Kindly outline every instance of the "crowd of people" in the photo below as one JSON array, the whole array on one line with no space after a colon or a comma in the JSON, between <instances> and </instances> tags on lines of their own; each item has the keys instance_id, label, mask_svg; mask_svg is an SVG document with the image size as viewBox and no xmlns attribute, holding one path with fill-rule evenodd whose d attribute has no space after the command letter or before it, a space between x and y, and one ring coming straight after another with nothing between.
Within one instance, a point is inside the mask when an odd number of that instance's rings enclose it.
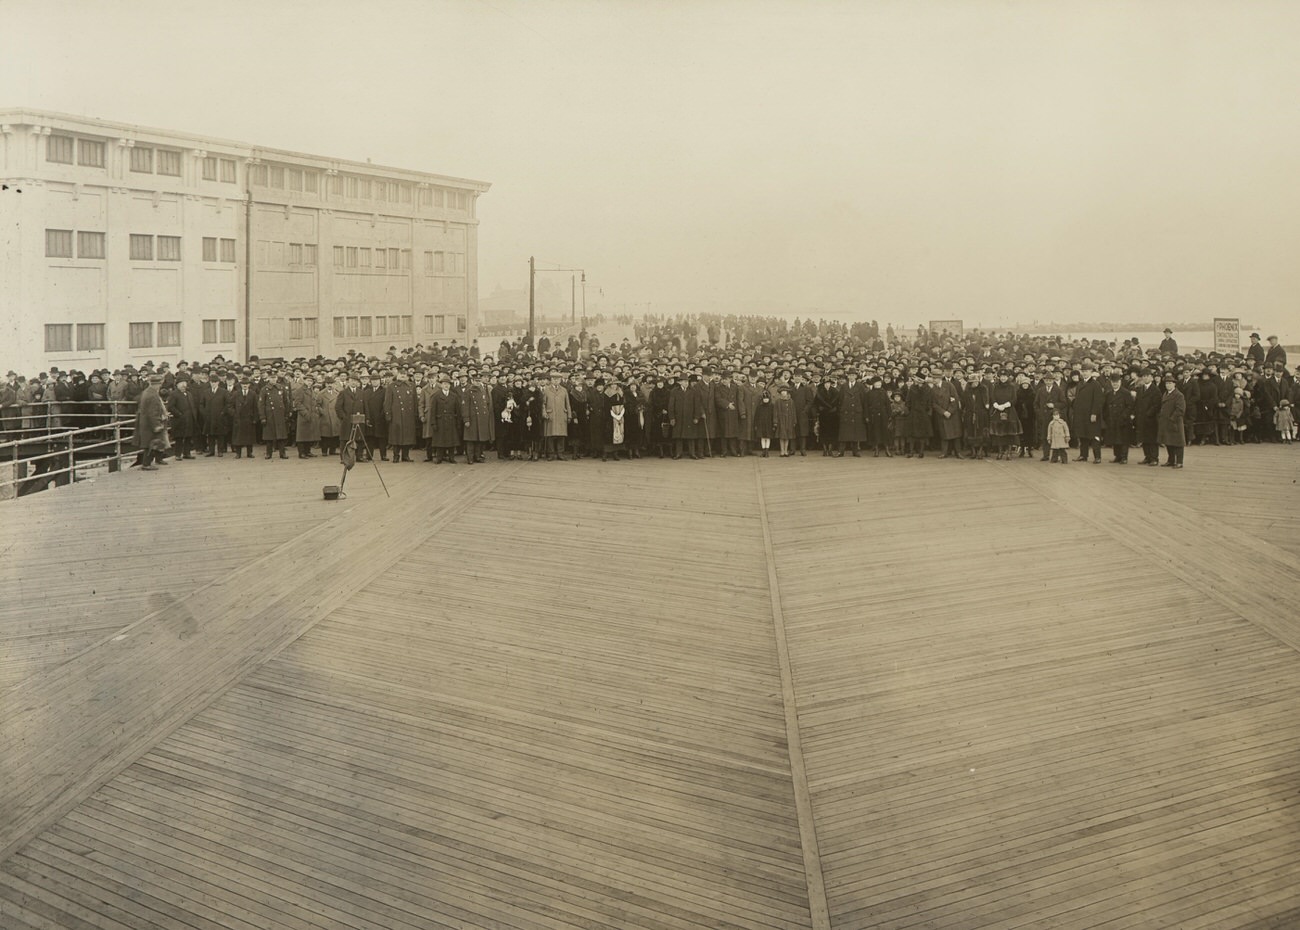
<instances>
[{"instance_id":1,"label":"crowd of people","mask_svg":"<svg viewBox=\"0 0 1300 930\"><path fill-rule=\"evenodd\" d=\"M80 375L55 370L27 381L10 372L0 393L0 429L14 425L23 403L135 401L140 468L201 456L268 459L338 454L350 441L358 456L406 463L420 450L427 462L483 463L489 451L499 459L554 460L776 456L877 457L1103 461L1126 464L1132 447L1141 448L1141 464L1182 468L1186 445L1293 442L1300 386L1274 336L1267 351L1255 333L1247 352L1180 353L1172 333L1157 347L1001 333L924 333L903 344L875 328L752 317L683 316L639 321L631 338L604 347L586 331L565 338L505 341L490 355L472 344L391 349L385 356L208 362L132 366Z\"/></svg>"}]
</instances>

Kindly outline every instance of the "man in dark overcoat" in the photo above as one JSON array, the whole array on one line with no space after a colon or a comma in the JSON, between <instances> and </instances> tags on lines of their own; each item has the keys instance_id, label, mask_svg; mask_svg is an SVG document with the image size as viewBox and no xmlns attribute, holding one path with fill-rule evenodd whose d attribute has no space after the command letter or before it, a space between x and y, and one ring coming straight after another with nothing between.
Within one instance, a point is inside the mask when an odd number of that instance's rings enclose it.
<instances>
[{"instance_id":1,"label":"man in dark overcoat","mask_svg":"<svg viewBox=\"0 0 1300 930\"><path fill-rule=\"evenodd\" d=\"M265 381L258 395L262 441L266 444L265 458L271 459L275 451L282 460L288 457L284 446L288 436L288 419L292 406L290 390L282 374L277 379Z\"/></svg>"},{"instance_id":2,"label":"man in dark overcoat","mask_svg":"<svg viewBox=\"0 0 1300 930\"><path fill-rule=\"evenodd\" d=\"M863 384L858 380L857 368L850 367L840 389L838 403L838 417L840 449L837 455L842 456L845 450L851 449L853 457L860 457L859 444L867 439L865 399Z\"/></svg>"},{"instance_id":3,"label":"man in dark overcoat","mask_svg":"<svg viewBox=\"0 0 1300 930\"><path fill-rule=\"evenodd\" d=\"M393 448L394 461L410 462L410 450L417 443L419 434L417 415L417 395L405 369L398 368L394 381L389 384L384 397L384 417L388 424L388 442Z\"/></svg>"},{"instance_id":4,"label":"man in dark overcoat","mask_svg":"<svg viewBox=\"0 0 1300 930\"><path fill-rule=\"evenodd\" d=\"M1050 462L1050 451L1046 437L1047 425L1051 419L1051 410L1064 410L1066 401L1065 388L1058 382L1055 370L1049 367L1046 371L1042 381L1035 389L1034 410L1037 439L1042 448L1041 462Z\"/></svg>"},{"instance_id":5,"label":"man in dark overcoat","mask_svg":"<svg viewBox=\"0 0 1300 930\"><path fill-rule=\"evenodd\" d=\"M1118 369L1111 373L1110 384L1111 389L1106 395L1106 404L1104 414L1106 444L1112 448L1113 456L1111 462L1117 464L1126 464L1130 447L1133 443L1134 427L1136 416L1136 391L1122 383L1122 375Z\"/></svg>"},{"instance_id":6,"label":"man in dark overcoat","mask_svg":"<svg viewBox=\"0 0 1300 930\"><path fill-rule=\"evenodd\" d=\"M1089 449L1093 450L1095 463L1101 462L1101 443L1105 422L1104 418L1105 392L1097 377L1096 368L1089 363L1083 363L1083 379L1077 388L1071 412L1072 421L1070 425L1071 435L1078 439L1078 454L1076 461L1087 461Z\"/></svg>"},{"instance_id":7,"label":"man in dark overcoat","mask_svg":"<svg viewBox=\"0 0 1300 930\"><path fill-rule=\"evenodd\" d=\"M163 382L163 376L159 374L149 375L148 385L138 398L135 433L135 442L141 453L142 470L156 471L155 461L164 465L169 445L166 431L168 415L166 406L160 395L160 388Z\"/></svg>"},{"instance_id":8,"label":"man in dark overcoat","mask_svg":"<svg viewBox=\"0 0 1300 930\"><path fill-rule=\"evenodd\" d=\"M236 458L241 458L245 452L250 460L253 455L253 447L256 443L257 425L260 413L259 408L259 396L253 389L249 375L243 374L234 392L228 395L231 422L230 439Z\"/></svg>"},{"instance_id":9,"label":"man in dark overcoat","mask_svg":"<svg viewBox=\"0 0 1300 930\"><path fill-rule=\"evenodd\" d=\"M461 403L462 395L451 390L450 377L444 374L440 377L437 389L430 395L428 408L426 410L426 419L430 426L430 439L437 463L454 462L455 452L460 443L460 431L463 417Z\"/></svg>"},{"instance_id":10,"label":"man in dark overcoat","mask_svg":"<svg viewBox=\"0 0 1300 930\"><path fill-rule=\"evenodd\" d=\"M721 380L714 386L713 399L716 409L717 436L720 446L720 454L741 457L740 442L742 415L740 399L735 385L732 380L732 372L728 370L723 372Z\"/></svg>"},{"instance_id":11,"label":"man in dark overcoat","mask_svg":"<svg viewBox=\"0 0 1300 930\"><path fill-rule=\"evenodd\" d=\"M388 422L385 413L385 387L381 373L374 369L369 376L369 382L363 389L363 394L366 417L366 440L372 452L378 449L382 461L388 461Z\"/></svg>"},{"instance_id":12,"label":"man in dark overcoat","mask_svg":"<svg viewBox=\"0 0 1300 930\"><path fill-rule=\"evenodd\" d=\"M1159 448L1158 435L1158 420L1161 401L1161 389L1150 369L1143 369L1139 374L1134 407L1134 424L1137 442L1142 448L1144 457L1141 464L1146 465L1158 465Z\"/></svg>"},{"instance_id":13,"label":"man in dark overcoat","mask_svg":"<svg viewBox=\"0 0 1300 930\"><path fill-rule=\"evenodd\" d=\"M477 369L471 369L470 383L462 393L461 400L461 415L463 419L463 436L466 448L467 464L484 462L483 448L495 438L495 431L491 394Z\"/></svg>"},{"instance_id":14,"label":"man in dark overcoat","mask_svg":"<svg viewBox=\"0 0 1300 930\"><path fill-rule=\"evenodd\" d=\"M198 417L194 398L189 394L190 380L182 379L177 382L168 399L167 403L172 437L177 447L176 459L195 459L190 448L198 428Z\"/></svg>"},{"instance_id":15,"label":"man in dark overcoat","mask_svg":"<svg viewBox=\"0 0 1300 930\"><path fill-rule=\"evenodd\" d=\"M961 393L953 378L935 376L932 388L933 394L932 405L936 434L941 443L942 454L940 458L959 458L958 444L962 436L962 406Z\"/></svg>"}]
</instances>

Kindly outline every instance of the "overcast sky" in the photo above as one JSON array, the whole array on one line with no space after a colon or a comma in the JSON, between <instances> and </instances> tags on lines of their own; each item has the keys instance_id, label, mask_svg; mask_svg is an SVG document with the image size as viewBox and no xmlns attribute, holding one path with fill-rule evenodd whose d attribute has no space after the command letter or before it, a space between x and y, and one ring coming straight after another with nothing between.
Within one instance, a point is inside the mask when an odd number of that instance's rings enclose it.
<instances>
[{"instance_id":1,"label":"overcast sky","mask_svg":"<svg viewBox=\"0 0 1300 930\"><path fill-rule=\"evenodd\" d=\"M0 106L29 106L486 180L494 186L480 201L480 292L527 286L527 256L588 269L589 303L666 310L766 311L912 323L939 316L995 326L1018 320L1202 320L1221 314L1300 335L1300 1L1136 2L831 2L446 2L230 0L0 0Z\"/></svg>"}]
</instances>

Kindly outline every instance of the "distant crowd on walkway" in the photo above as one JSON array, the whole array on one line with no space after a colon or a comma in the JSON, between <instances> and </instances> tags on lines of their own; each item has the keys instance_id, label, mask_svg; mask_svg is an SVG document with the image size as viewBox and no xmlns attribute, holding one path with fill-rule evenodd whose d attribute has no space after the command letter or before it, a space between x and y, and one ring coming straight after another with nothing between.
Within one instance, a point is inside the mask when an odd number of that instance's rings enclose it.
<instances>
[{"instance_id":1,"label":"distant crowd on walkway","mask_svg":"<svg viewBox=\"0 0 1300 930\"><path fill-rule=\"evenodd\" d=\"M25 403L134 402L142 467L198 456L252 458L257 447L265 459L339 454L350 442L358 457L407 462L420 449L428 462L483 462L490 451L500 460L610 459L820 455L966 459L1039 457L1043 461L1089 460L1128 463L1130 448L1141 447L1143 464L1156 465L1163 445L1169 467L1182 467L1185 446L1292 442L1300 387L1275 336L1266 349L1257 333L1244 353L1180 352L1172 331L1158 347L1003 333L919 333L901 338L872 324L701 315L645 318L633 324L635 338L604 346L585 330L563 339L505 340L490 354L472 344L422 347L367 357L354 352L335 359L260 360L144 365L82 373L54 370L26 380L10 371L0 392L0 429L14 429Z\"/></svg>"}]
</instances>

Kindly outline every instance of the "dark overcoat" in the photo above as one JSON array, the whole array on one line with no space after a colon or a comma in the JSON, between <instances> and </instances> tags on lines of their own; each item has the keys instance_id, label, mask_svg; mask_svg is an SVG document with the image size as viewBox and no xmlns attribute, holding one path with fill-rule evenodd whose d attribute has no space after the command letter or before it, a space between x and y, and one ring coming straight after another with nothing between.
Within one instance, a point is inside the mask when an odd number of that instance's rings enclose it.
<instances>
[{"instance_id":1,"label":"dark overcoat","mask_svg":"<svg viewBox=\"0 0 1300 930\"><path fill-rule=\"evenodd\" d=\"M288 389L277 383L269 383L264 385L259 393L259 419L262 424L262 440L267 441L286 440L288 436L288 416L291 405Z\"/></svg>"},{"instance_id":2,"label":"dark overcoat","mask_svg":"<svg viewBox=\"0 0 1300 930\"><path fill-rule=\"evenodd\" d=\"M415 388L410 382L394 381L387 388L384 398L384 416L388 423L388 441L390 445L409 446L417 444L419 437L417 413L417 400Z\"/></svg>"},{"instance_id":3,"label":"dark overcoat","mask_svg":"<svg viewBox=\"0 0 1300 930\"><path fill-rule=\"evenodd\" d=\"M1081 382L1076 390L1071 411L1071 435L1081 440L1097 441L1103 436L1105 422L1105 390L1099 379L1093 378Z\"/></svg>"},{"instance_id":4,"label":"dark overcoat","mask_svg":"<svg viewBox=\"0 0 1300 930\"><path fill-rule=\"evenodd\" d=\"M1121 386L1107 395L1107 404L1105 412L1105 445L1126 448L1133 444L1137 402L1135 390L1125 386Z\"/></svg>"},{"instance_id":5,"label":"dark overcoat","mask_svg":"<svg viewBox=\"0 0 1300 930\"><path fill-rule=\"evenodd\" d=\"M1153 382L1145 387L1138 386L1134 407L1136 440L1139 444L1154 444L1158 442L1158 425L1162 391L1159 385Z\"/></svg>"},{"instance_id":6,"label":"dark overcoat","mask_svg":"<svg viewBox=\"0 0 1300 930\"><path fill-rule=\"evenodd\" d=\"M430 395L425 412L425 419L432 445L436 448L457 448L460 443L460 432L463 422L463 413L461 403L461 396L449 389L445 395L439 388ZM512 416L523 419L521 411L517 408Z\"/></svg>"},{"instance_id":7,"label":"dark overcoat","mask_svg":"<svg viewBox=\"0 0 1300 930\"><path fill-rule=\"evenodd\" d=\"M1180 447L1186 445L1186 438L1184 421L1186 413L1186 400L1181 392L1176 388L1163 394L1159 411L1158 428L1158 442L1163 445Z\"/></svg>"},{"instance_id":8,"label":"dark overcoat","mask_svg":"<svg viewBox=\"0 0 1300 930\"><path fill-rule=\"evenodd\" d=\"M838 405L838 439L842 442L864 442L867 438L865 403L865 387L862 381L845 381L840 385Z\"/></svg>"},{"instance_id":9,"label":"dark overcoat","mask_svg":"<svg viewBox=\"0 0 1300 930\"><path fill-rule=\"evenodd\" d=\"M174 389L169 398L167 404L170 415L170 425L171 433L174 438L189 438L197 433L198 421L198 414L194 400L187 390Z\"/></svg>"},{"instance_id":10,"label":"dark overcoat","mask_svg":"<svg viewBox=\"0 0 1300 930\"><path fill-rule=\"evenodd\" d=\"M932 409L934 413L934 421L937 434L943 440L959 439L962 435L962 404L959 390L954 383L944 379L933 390Z\"/></svg>"},{"instance_id":11,"label":"dark overcoat","mask_svg":"<svg viewBox=\"0 0 1300 930\"><path fill-rule=\"evenodd\" d=\"M485 384L476 385L472 383L461 393L461 414L464 428L463 437L466 442L489 442L495 440L495 428L490 391Z\"/></svg>"},{"instance_id":12,"label":"dark overcoat","mask_svg":"<svg viewBox=\"0 0 1300 930\"><path fill-rule=\"evenodd\" d=\"M256 443L256 428L259 416L259 395L248 385L240 385L229 398L231 417L231 445L237 447L250 447Z\"/></svg>"}]
</instances>

